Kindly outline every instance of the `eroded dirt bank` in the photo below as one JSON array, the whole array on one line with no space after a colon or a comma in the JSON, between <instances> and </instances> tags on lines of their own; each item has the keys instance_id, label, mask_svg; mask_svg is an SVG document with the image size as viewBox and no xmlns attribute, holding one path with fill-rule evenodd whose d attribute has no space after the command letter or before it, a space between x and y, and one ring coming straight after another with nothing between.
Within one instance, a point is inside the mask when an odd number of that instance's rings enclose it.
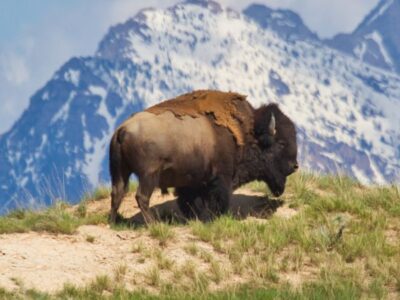
<instances>
[{"instance_id":1,"label":"eroded dirt bank","mask_svg":"<svg viewBox=\"0 0 400 300\"><path fill-rule=\"evenodd\" d=\"M173 228L173 236L162 245L158 239L151 236L146 228L117 230L111 229L108 224L93 226L80 226L75 234L69 235L31 232L18 234L6 234L0 235L0 287L9 290L23 288L52 293L62 289L65 284L72 284L78 286L84 286L94 281L96 277L106 275L123 283L127 289L146 286L151 290L154 285L151 273L156 266L161 270L159 276L166 280L171 279L188 263L194 264L198 270L211 273L209 269L218 264L225 273L231 272L232 267L227 255L218 251L210 244L203 242L192 234L191 229L187 226L178 226ZM246 220L256 220L262 222L272 213L283 218L289 218L297 212L275 200L269 201L261 195L247 190L238 190L232 202L231 213L240 219ZM173 196L162 196L156 192L151 201L152 206L160 216L173 215L179 219L180 215ZM125 199L120 211L124 217L128 217L132 220L140 222L141 216L132 194ZM247 277L233 274L225 276L216 282L212 283L211 288L217 288L227 284L245 282ZM88 213L99 213L109 211L110 199L91 202L87 208ZM196 247L196 252L207 253L213 260L207 261L187 250ZM164 260L168 261L164 267L159 265Z\"/></svg>"}]
</instances>

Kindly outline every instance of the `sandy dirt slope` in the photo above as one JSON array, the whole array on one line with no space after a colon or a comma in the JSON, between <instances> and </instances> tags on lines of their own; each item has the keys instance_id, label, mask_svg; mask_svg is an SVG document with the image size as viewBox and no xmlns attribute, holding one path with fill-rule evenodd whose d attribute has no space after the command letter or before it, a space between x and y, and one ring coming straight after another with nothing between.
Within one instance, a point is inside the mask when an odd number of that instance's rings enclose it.
<instances>
[{"instance_id":1,"label":"sandy dirt slope","mask_svg":"<svg viewBox=\"0 0 400 300\"><path fill-rule=\"evenodd\" d=\"M0 235L0 287L10 290L22 287L27 288L34 288L40 291L53 292L62 289L65 283L69 283L79 286L83 286L91 282L99 275L113 276L122 265L127 270L123 280L128 289L135 288L146 280L145 274L155 261L132 249L139 244L143 246L149 251L160 248L159 242L149 236L148 231L144 230L126 230L118 231L110 229L108 225L100 226L81 226L74 235L57 235L45 233L38 233L8 234ZM263 220L272 213L285 217L290 217L296 212L279 201L271 201L259 194L245 190L238 190L233 199L230 211L240 219L257 218ZM163 249L163 253L177 265L181 264L194 259L183 248L196 238L191 235L189 227L181 226L174 229L175 233L174 242L166 245ZM155 193L151 200L152 207L161 216L174 214L178 219L180 215L173 196L165 196ZM124 216L140 222L141 216L132 194L125 199L120 210ZM88 212L108 212L110 204L110 199L106 199L93 202L88 206ZM197 240L197 245L215 253L216 259L224 263L227 258L214 251L211 246ZM198 260L199 268L202 268L202 262ZM241 281L240 277L232 280Z\"/></svg>"}]
</instances>

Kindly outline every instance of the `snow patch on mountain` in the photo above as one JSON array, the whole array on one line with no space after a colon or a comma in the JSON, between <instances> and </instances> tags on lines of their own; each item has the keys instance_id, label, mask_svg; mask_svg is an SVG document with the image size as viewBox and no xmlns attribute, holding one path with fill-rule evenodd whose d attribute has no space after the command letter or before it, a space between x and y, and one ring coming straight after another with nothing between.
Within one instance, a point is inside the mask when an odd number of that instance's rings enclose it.
<instances>
[{"instance_id":1,"label":"snow patch on mountain","mask_svg":"<svg viewBox=\"0 0 400 300\"><path fill-rule=\"evenodd\" d=\"M393 62L385 48L382 37L377 31L373 31L373 32L365 36L366 39L370 39L374 41L378 46L380 53L382 53L384 59L386 64L389 66L393 66Z\"/></svg>"},{"instance_id":2,"label":"snow patch on mountain","mask_svg":"<svg viewBox=\"0 0 400 300\"><path fill-rule=\"evenodd\" d=\"M364 56L366 52L367 47L366 46L365 42L360 43L362 44L357 45L354 49L354 53L358 59L359 58L361 60L365 59L364 58Z\"/></svg>"},{"instance_id":3,"label":"snow patch on mountain","mask_svg":"<svg viewBox=\"0 0 400 300\"><path fill-rule=\"evenodd\" d=\"M59 120L63 120L64 121L67 119L70 108L71 103L76 94L75 92L71 92L67 100L63 106L61 108L54 116L51 121L51 125Z\"/></svg>"},{"instance_id":4,"label":"snow patch on mountain","mask_svg":"<svg viewBox=\"0 0 400 300\"><path fill-rule=\"evenodd\" d=\"M74 70L72 69L70 70L64 74L64 76L65 80L69 81L75 85L76 86L78 85L80 76L80 72L78 70Z\"/></svg>"}]
</instances>

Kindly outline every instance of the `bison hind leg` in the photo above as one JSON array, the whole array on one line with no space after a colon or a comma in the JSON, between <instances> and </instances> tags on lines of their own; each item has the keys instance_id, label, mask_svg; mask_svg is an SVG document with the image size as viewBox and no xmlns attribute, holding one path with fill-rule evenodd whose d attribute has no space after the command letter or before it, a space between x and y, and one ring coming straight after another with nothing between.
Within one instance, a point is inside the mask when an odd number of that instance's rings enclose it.
<instances>
[{"instance_id":1,"label":"bison hind leg","mask_svg":"<svg viewBox=\"0 0 400 300\"><path fill-rule=\"evenodd\" d=\"M135 197L143 216L146 224L152 223L154 221L154 217L149 208L150 200L152 194L159 181L159 176L157 172L153 174L148 174L144 176L139 176L139 183Z\"/></svg>"},{"instance_id":2,"label":"bison hind leg","mask_svg":"<svg viewBox=\"0 0 400 300\"><path fill-rule=\"evenodd\" d=\"M124 196L128 189L129 185L129 174L123 174L125 175L119 174L121 175L116 178L114 177L112 181L111 203L111 211L109 219L111 223L116 223L117 220L118 210L122 202Z\"/></svg>"}]
</instances>

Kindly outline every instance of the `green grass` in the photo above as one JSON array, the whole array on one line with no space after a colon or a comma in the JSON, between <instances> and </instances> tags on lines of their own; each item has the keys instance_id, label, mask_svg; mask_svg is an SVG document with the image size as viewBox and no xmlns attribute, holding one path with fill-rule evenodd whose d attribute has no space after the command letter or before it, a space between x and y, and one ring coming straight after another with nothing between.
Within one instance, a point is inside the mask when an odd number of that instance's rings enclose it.
<instances>
[{"instance_id":1,"label":"green grass","mask_svg":"<svg viewBox=\"0 0 400 300\"><path fill-rule=\"evenodd\" d=\"M75 213L68 209L68 205L64 203L60 202L50 208L44 210L38 211L18 210L13 212L6 216L0 217L0 234L5 233L19 233L32 231L69 234L73 234L80 225L107 223L107 215L98 215L94 214L90 215L84 215L79 211Z\"/></svg>"},{"instance_id":2,"label":"green grass","mask_svg":"<svg viewBox=\"0 0 400 300\"><path fill-rule=\"evenodd\" d=\"M106 185L101 185L95 189L91 192L88 192L84 195L82 200L85 201L94 201L104 199L110 197L111 191L111 190L110 186Z\"/></svg>"},{"instance_id":3,"label":"green grass","mask_svg":"<svg viewBox=\"0 0 400 300\"><path fill-rule=\"evenodd\" d=\"M95 201L105 199L110 197L111 193L111 189L110 185L102 184L99 186L91 192L86 193L82 198L83 201ZM131 193L136 192L138 185L139 184L135 181L130 181L129 184L128 193Z\"/></svg>"},{"instance_id":4,"label":"green grass","mask_svg":"<svg viewBox=\"0 0 400 300\"><path fill-rule=\"evenodd\" d=\"M274 215L264 220L239 220L231 215L225 215L210 222L191 221L186 225L155 223L139 229L124 226L123 230L138 230L138 234L157 240L159 244L157 248L146 246L140 239L132 244L132 251L138 264L149 263L141 279L136 278L143 289L132 292L126 291L122 282L133 276L125 265L116 268L114 279L99 277L89 286L82 288L67 286L55 295L22 290L13 294L0 289L0 298L67 299L94 299L107 297L111 299L284 299L349 299L372 298L381 299L400 296L400 189L397 185L364 187L350 178L339 176L327 176L299 173L289 177L286 190L282 198L286 208L294 209L297 213L289 219ZM87 213L89 202L85 201L72 213L61 203L47 210L38 212L18 211L0 219L0 233L24 232L28 230L73 233L79 225L106 222L106 216L93 216ZM181 251L192 258L181 264L176 264L168 254L180 238L179 234L183 229L191 237L184 241ZM268 194L268 189L263 183L255 182L245 186L249 189ZM292 275L301 279L297 286L292 285L285 278ZM245 284L233 284L231 279L237 276L247 279ZM210 286L224 286L220 292L210 292ZM202 262L203 268L198 268L198 262Z\"/></svg>"},{"instance_id":5,"label":"green grass","mask_svg":"<svg viewBox=\"0 0 400 300\"><path fill-rule=\"evenodd\" d=\"M5 233L19 233L32 231L69 234L73 234L79 226L83 225L107 223L107 215L103 214L87 214L87 207L91 201L96 201L110 197L111 189L107 186L101 185L91 193L85 194L76 209L72 210L69 204L59 201L51 207L40 210L16 210L5 216L0 216L0 234ZM137 182L130 182L129 188L129 192L135 192L137 187ZM133 226L122 225L121 229L131 228ZM116 225L114 229L118 229L118 225Z\"/></svg>"},{"instance_id":6,"label":"green grass","mask_svg":"<svg viewBox=\"0 0 400 300\"><path fill-rule=\"evenodd\" d=\"M268 188L264 182L258 181L253 181L243 186L242 188L251 190L255 192L267 193L268 192Z\"/></svg>"},{"instance_id":7,"label":"green grass","mask_svg":"<svg viewBox=\"0 0 400 300\"><path fill-rule=\"evenodd\" d=\"M121 264L116 267L115 266L114 273L114 281L117 282L121 282L126 275L128 270L127 265L125 264Z\"/></svg>"},{"instance_id":8,"label":"green grass","mask_svg":"<svg viewBox=\"0 0 400 300\"><path fill-rule=\"evenodd\" d=\"M283 200L291 207L298 210L297 214L289 219L273 216L267 222L241 222L230 216L223 216L210 223L194 221L189 224L194 235L202 241L211 244L217 252L227 255L231 262L233 273L240 274L246 273L256 283L282 284L282 273L302 271L312 273L313 280L328 281L334 286L342 276L364 294L370 293L378 298L384 297L389 289L399 291L400 265L400 213L400 195L398 186L376 187L365 187L347 177L319 176L308 174L296 174L290 178ZM397 243L393 244L389 243L386 237L386 231L393 226L398 229ZM267 192L266 186L261 183L250 183L247 188ZM334 276L327 277L323 269L328 266ZM364 272L358 272L356 268L363 268ZM322 284L317 288L323 293ZM343 286L343 292L349 287Z\"/></svg>"},{"instance_id":9,"label":"green grass","mask_svg":"<svg viewBox=\"0 0 400 300\"><path fill-rule=\"evenodd\" d=\"M158 270L152 270L149 274L152 286L160 286L161 291L158 295L142 290L131 292L121 288L118 284L114 284L107 276L98 276L95 281L87 287L83 288L78 288L71 285L65 285L61 291L53 295L38 292L34 290L9 292L0 289L0 299L204 299L225 300L232 299L280 299L295 300L319 299L323 300L328 299L357 299L361 298L362 290L359 286L347 282L343 279L336 280L334 285L328 281L322 281L305 285L300 291L286 285L279 287L261 287L255 288L250 285L243 285L230 288L225 291L212 292L208 292L207 289L209 282L204 274L196 275L193 283L196 289L194 290L177 289L170 285L163 285L160 281Z\"/></svg>"},{"instance_id":10,"label":"green grass","mask_svg":"<svg viewBox=\"0 0 400 300\"><path fill-rule=\"evenodd\" d=\"M151 286L155 287L159 287L161 280L160 269L157 267L159 266L152 266L150 269L149 268L145 274L146 280L147 278L147 283Z\"/></svg>"},{"instance_id":11,"label":"green grass","mask_svg":"<svg viewBox=\"0 0 400 300\"><path fill-rule=\"evenodd\" d=\"M157 223L150 224L148 227L149 232L150 236L158 240L161 246L165 246L168 241L174 238L174 232L171 226L168 224L160 222L155 222Z\"/></svg>"}]
</instances>

